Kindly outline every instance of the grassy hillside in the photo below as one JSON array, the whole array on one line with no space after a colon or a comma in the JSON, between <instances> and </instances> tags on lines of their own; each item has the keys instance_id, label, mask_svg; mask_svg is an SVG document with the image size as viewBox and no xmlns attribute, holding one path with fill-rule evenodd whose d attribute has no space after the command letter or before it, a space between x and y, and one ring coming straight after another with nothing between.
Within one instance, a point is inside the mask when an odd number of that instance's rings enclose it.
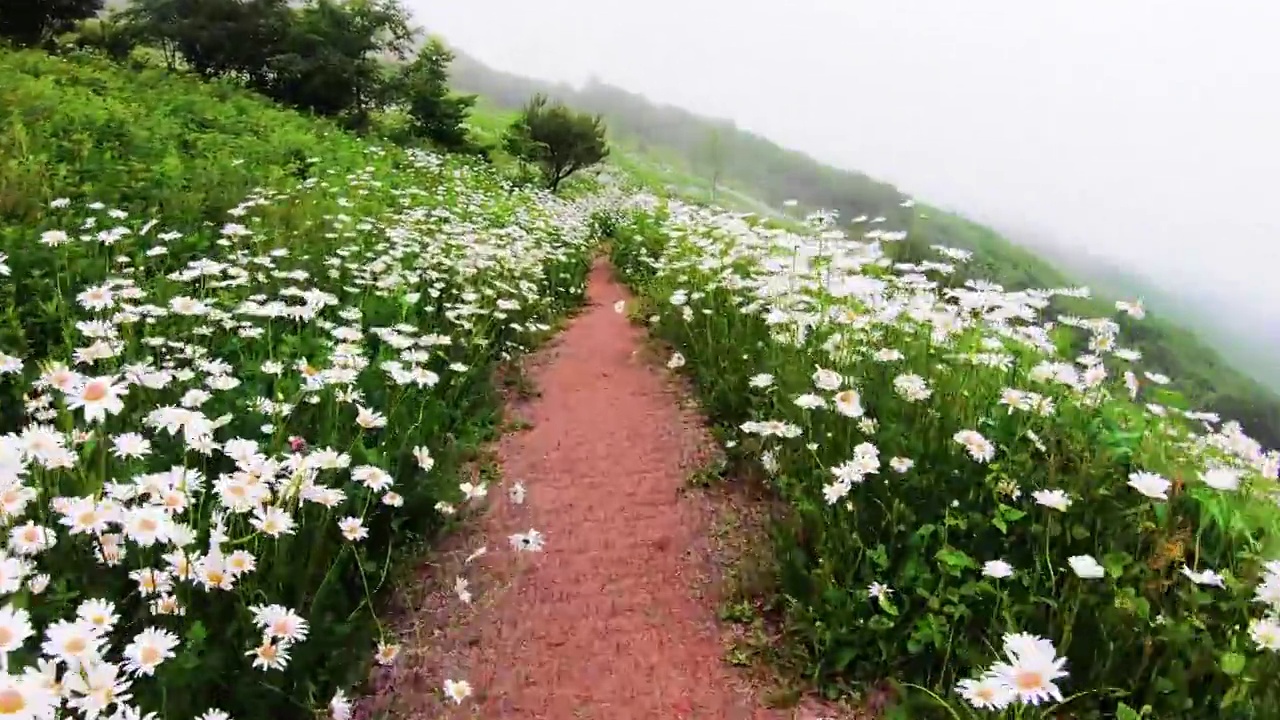
<instances>
[{"instance_id":1,"label":"grassy hillside","mask_svg":"<svg viewBox=\"0 0 1280 720\"><path fill-rule=\"evenodd\" d=\"M1235 368L1218 352L1190 331L1162 317L1150 316L1140 322L1120 321L1133 348L1142 352L1145 362L1156 371L1174 378L1174 386L1183 392L1191 405L1212 410L1242 423L1249 432L1269 447L1280 447L1280 400L1274 393ZM962 271L962 275L992 280L1010 288L1060 288L1078 284L1078 278L1069 276L1033 252L1014 244L988 228L933 209L925 209L926 218L917 220L914 230L930 241L975 252L974 260ZM1059 312L1086 317L1107 315L1114 311L1114 298L1099 294L1095 300L1072 299L1058 300L1053 307Z\"/></svg>"},{"instance_id":2,"label":"grassy hillside","mask_svg":"<svg viewBox=\"0 0 1280 720\"><path fill-rule=\"evenodd\" d=\"M1149 281L1104 259L1082 254L1071 249L1028 233L1019 233L1015 236L1035 247L1036 251L1079 277L1087 278L1091 285L1101 291L1114 295L1124 294L1141 297L1150 309L1158 315L1195 330L1197 336L1217 349L1231 364L1273 391L1280 392L1280 323L1258 325L1242 318L1221 312L1222 303L1211 298L1181 296L1154 285ZM1232 288L1221 288L1219 292L1230 295Z\"/></svg>"},{"instance_id":3,"label":"grassy hillside","mask_svg":"<svg viewBox=\"0 0 1280 720\"><path fill-rule=\"evenodd\" d=\"M734 655L779 657L836 693L870 687L898 697L889 717L925 720L977 717L1058 718L1270 718L1279 687L1271 674L1280 632L1274 615L1280 563L1263 564L1280 548L1280 519L1275 504L1280 454L1266 455L1229 425L1210 431L1149 373L1162 365L1125 352L1145 322L1058 291L1030 294L977 283L988 263L927 247L918 262L892 264L877 243L799 239L702 208L674 203L636 211L617 226L611 248L614 264L641 299L633 317L670 344L670 365L691 380L730 460L714 469L730 483L754 476L786 505L771 524L773 556L752 563L725 613L743 626ZM1091 305L1106 311L1049 327L1046 299L1066 310ZM936 231L983 245L982 231L943 216ZM1024 263L1022 281L1055 285L1036 263ZM1094 359L1077 363L1069 348L1090 348Z\"/></svg>"},{"instance_id":4,"label":"grassy hillside","mask_svg":"<svg viewBox=\"0 0 1280 720\"><path fill-rule=\"evenodd\" d=\"M328 124L283 111L229 83L204 85L197 96L161 68L128 73L83 56L66 71L62 63L34 53L9 53L0 72L0 107L6 108L6 127L0 135L0 151L10 162L0 181L0 216L10 228L34 222L48 214L48 203L57 197L90 198L119 209L139 211L162 205L167 219L189 223L224 221L226 211L244 200L253 189L307 176L309 161L320 160L337 173L358 170L370 152L367 147Z\"/></svg>"},{"instance_id":5,"label":"grassy hillside","mask_svg":"<svg viewBox=\"0 0 1280 720\"><path fill-rule=\"evenodd\" d=\"M645 148L633 138L613 127L609 132L610 153L607 164L621 170L626 177L661 194L681 197L700 202L715 203L730 209L767 216L783 217L777 210L737 187L724 183L713 186L707 179L697 174L678 153L658 147ZM500 147L504 131L516 118L519 105L504 106L487 96L480 96L468 121L471 133L477 142L490 147ZM502 168L512 162L503 152L493 153L496 164Z\"/></svg>"},{"instance_id":6,"label":"grassy hillside","mask_svg":"<svg viewBox=\"0 0 1280 720\"><path fill-rule=\"evenodd\" d=\"M761 137L735 128L731 122L705 118L678 108L657 105L640 96L598 82L579 89L530 79L490 69L471 57L460 55L452 70L456 87L483 95L492 109L516 109L534 92L545 92L578 108L603 115L622 151L616 161L656 188L686 188L683 196L700 201L709 200L708 179L716 169L732 193L721 193L718 200L730 209L761 212L761 206L779 209L788 198L798 200L802 208L838 210L842 219L886 217L886 227L911 227L913 249L906 249L907 256L922 258L929 247L938 243L972 251L977 257L961 271L1012 288L1041 288L1089 285L1089 277L1072 276L1034 252L1016 244L991 229L941 209L919 205L910 209L902 207L903 195L894 187L859 174L828 167L801 153L789 151ZM1205 341L1175 323L1174 315L1145 320L1133 339L1134 349L1141 351L1161 373L1171 376L1192 406L1207 408L1242 422L1249 432L1270 447L1280 447L1280 395L1242 372ZM1091 301L1058 301L1055 305L1060 311L1089 316L1110 314L1116 300L1133 298L1120 283L1103 283L1112 294Z\"/></svg>"},{"instance_id":7,"label":"grassy hillside","mask_svg":"<svg viewBox=\"0 0 1280 720\"><path fill-rule=\"evenodd\" d=\"M666 366L694 383L730 462L697 475L766 479L778 520L760 540L723 617L744 623L737 659L759 651L786 658L834 694L891 688L903 718L952 717L988 700L1024 720L1134 718L1148 704L1161 719L1272 718L1280 696L1274 673L1280 644L1280 456L1194 412L1152 375L1186 359L1173 331L1065 289L1006 293L979 280L1053 289L1070 283L1052 267L988 229L931 207L906 208L892 190L850 173L833 176L841 192L857 185L907 241L836 241L638 191L609 194L588 180L557 198L509 180L505 164L390 146L274 105L227 82L209 84L158 69L126 69L74 51L61 57L0 49L0 481L6 530L4 711L24 717L345 718L371 662L395 663L398 638L379 613L407 555L456 523L496 470L481 448L499 430L499 387L516 359L580 303L599 231L636 298L619 305L674 349ZM677 147L617 133L625 173L670 195L697 194L698 164ZM600 658L554 658L565 638L543 633L535 657L626 670L639 626L622 622ZM470 121L475 136L494 143L511 115L487 106ZM551 542L573 531L553 506L540 506ZM459 607L480 564L465 564L453 581ZM664 692L637 675L611 692ZM743 140L741 164L777 150ZM411 629L431 643L435 607ZM586 588L607 603L607 567ZM502 622L530 622L537 614L502 612Z\"/></svg>"},{"instance_id":8,"label":"grassy hillside","mask_svg":"<svg viewBox=\"0 0 1280 720\"><path fill-rule=\"evenodd\" d=\"M497 429L499 367L534 343L583 295L588 229L579 210L542 194L518 189L469 160L375 145L225 84L205 84L158 70L129 71L83 54L58 57L0 49L0 473L7 523L26 521L38 543L10 547L6 595L41 633L84 632L82 618L103 616L91 678L122 680L141 643L155 650L131 684L132 703L163 718L192 718L219 708L238 718L328 717L364 679L377 651L393 658L397 645L377 615L404 553L449 526L454 506L468 500L459 488L460 468ZM10 685L23 669L70 655L24 635L6 661Z\"/></svg>"}]
</instances>

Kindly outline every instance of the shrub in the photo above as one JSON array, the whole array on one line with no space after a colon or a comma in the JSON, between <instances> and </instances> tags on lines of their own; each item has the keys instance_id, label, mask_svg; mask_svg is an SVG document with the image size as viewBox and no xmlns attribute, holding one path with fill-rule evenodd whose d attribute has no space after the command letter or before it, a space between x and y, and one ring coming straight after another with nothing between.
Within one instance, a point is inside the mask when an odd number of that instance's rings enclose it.
<instances>
[{"instance_id":1,"label":"shrub","mask_svg":"<svg viewBox=\"0 0 1280 720\"><path fill-rule=\"evenodd\" d=\"M242 82L279 102L339 120L347 128L366 130L373 110L387 103L393 84L384 67L386 57L402 58L412 35L407 10L396 0L309 0L300 4L280 0L136 0L121 14L137 35L161 49L171 70L181 62L204 78L227 78Z\"/></svg>"}]
</instances>

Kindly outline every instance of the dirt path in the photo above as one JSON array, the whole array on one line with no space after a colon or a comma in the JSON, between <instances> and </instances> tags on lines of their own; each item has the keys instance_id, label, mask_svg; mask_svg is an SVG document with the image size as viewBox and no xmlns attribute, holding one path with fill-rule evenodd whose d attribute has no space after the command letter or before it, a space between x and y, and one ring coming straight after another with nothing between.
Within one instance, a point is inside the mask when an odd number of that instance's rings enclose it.
<instances>
[{"instance_id":1,"label":"dirt path","mask_svg":"<svg viewBox=\"0 0 1280 720\"><path fill-rule=\"evenodd\" d=\"M644 358L643 333L613 308L626 294L600 263L591 274L588 308L531 364L530 375L540 395L516 412L531 427L505 436L498 447L504 487L491 488L482 530L490 552L472 565L474 575L483 575L489 602L467 624L431 639L436 649L415 661L445 668L419 667L421 677L467 677L476 694L447 716L485 719L732 720L803 717L788 711L764 710L723 660L724 649L711 600L694 598L695 577L706 572L706 516L692 500L682 499L680 489L707 445L695 417L679 409L663 375ZM507 537L533 528L544 535L542 552L515 552ZM512 502L507 489L518 480L528 489L523 505ZM416 717L436 717L422 706L398 714Z\"/></svg>"}]
</instances>

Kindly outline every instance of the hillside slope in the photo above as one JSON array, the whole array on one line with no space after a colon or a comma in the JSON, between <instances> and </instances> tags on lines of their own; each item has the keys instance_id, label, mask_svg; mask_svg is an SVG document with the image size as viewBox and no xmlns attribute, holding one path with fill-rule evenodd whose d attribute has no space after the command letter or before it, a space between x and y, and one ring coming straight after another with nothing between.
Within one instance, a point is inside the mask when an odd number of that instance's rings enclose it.
<instances>
[{"instance_id":1,"label":"hillside slope","mask_svg":"<svg viewBox=\"0 0 1280 720\"><path fill-rule=\"evenodd\" d=\"M975 260L964 268L965 278L984 278L1010 288L1052 288L1093 283L1080 266L1061 266L986 227L939 208L918 204L913 210L902 207L903 194L895 187L862 174L829 167L812 158L735 127L731 121L706 118L679 108L656 105L642 96L595 81L580 89L497 71L460 51L450 73L457 90L481 95L491 108L515 110L532 94L540 91L582 110L603 115L614 138L626 150L616 162L623 166L664 167L663 182L673 176L686 178L681 184L698 191L685 194L695 200L707 200L708 178L717 171L723 183L776 209L792 198L803 208L836 210L842 219L885 217L885 227L911 227L911 248L899 248L899 259L924 259L933 245L945 245L975 252ZM1265 365L1256 361L1233 364L1211 345L1177 324L1173 303L1158 303L1154 309L1162 316L1144 320L1131 334L1136 348L1171 378L1190 404L1239 420L1251 434L1270 447L1280 447L1280 395L1241 370L1245 365L1264 375ZM1103 275L1098 281L1105 294L1095 300L1055 301L1057 311L1084 316L1104 316L1113 313L1115 300L1138 296L1144 288L1127 287L1123 279ZM730 199L721 194L722 204L737 210L754 210Z\"/></svg>"},{"instance_id":2,"label":"hillside slope","mask_svg":"<svg viewBox=\"0 0 1280 720\"><path fill-rule=\"evenodd\" d=\"M7 680L68 659L59 636L81 640L90 683L106 682L93 713L117 703L115 717L315 718L343 707L377 653L394 656L398 646L382 629L388 573L453 521L440 508L461 500L459 470L496 431L500 409L496 368L532 345L584 294L589 230L578 210L541 192L516 189L470 160L377 145L225 83L205 83L158 69L128 69L80 52L58 56L0 49L0 476L7 526L32 528L36 539L8 562L7 591L26 626L8 657ZM79 673L62 678L82 695L44 693L46 704L89 702ZM141 644L152 648L145 672L124 673ZM85 636L86 608L103 619ZM54 640L22 642L35 626ZM126 699L144 711L122 713Z\"/></svg>"},{"instance_id":3,"label":"hillside slope","mask_svg":"<svg viewBox=\"0 0 1280 720\"><path fill-rule=\"evenodd\" d=\"M553 195L494 163L369 140L234 86L69 50L57 56L0 50L0 486L5 498L5 703L9 716L277 720L366 717L859 718L889 702L894 717L960 717L936 701L1003 707L1068 694L1078 720L1138 716L1121 701L1169 718L1266 719L1280 702L1273 652L1280 648L1280 562L1279 461L1229 424L1207 434L1146 369L1168 369L1168 334L1147 337L1145 362L1126 350L1136 309L1080 299L1075 291L1004 292L976 280L994 270L1003 283L1055 287L1067 279L988 229L932 208L888 207L909 233L840 240L646 193L613 170ZM642 182L695 183L678 151L631 144L618 157ZM740 686L725 665L781 659L778 675ZM784 709L812 682L860 707L807 703ZM510 117L487 106L471 126L488 143ZM1083 373L1069 360L1085 346L1098 355ZM558 334L534 362L520 356ZM434 542L475 520L477 531Z\"/></svg>"},{"instance_id":4,"label":"hillside slope","mask_svg":"<svg viewBox=\"0 0 1280 720\"><path fill-rule=\"evenodd\" d=\"M1108 260L1086 253L1052 238L1043 237L1037 233L1020 230L1006 233L1033 248L1036 252L1079 277L1086 278L1091 285L1102 292L1140 297L1153 312L1162 317L1175 318L1178 323L1194 330L1201 339L1215 347L1233 366L1274 391L1280 392L1280 322L1258 324L1252 317L1222 312L1221 308L1231 305L1232 288L1224 287L1192 297L1171 292Z\"/></svg>"}]
</instances>

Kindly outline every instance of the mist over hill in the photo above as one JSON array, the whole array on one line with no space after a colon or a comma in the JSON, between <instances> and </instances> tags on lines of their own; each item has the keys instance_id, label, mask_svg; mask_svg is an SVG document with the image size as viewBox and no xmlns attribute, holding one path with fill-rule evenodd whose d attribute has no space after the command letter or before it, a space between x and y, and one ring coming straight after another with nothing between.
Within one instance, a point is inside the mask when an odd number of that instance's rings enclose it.
<instances>
[{"instance_id":1,"label":"mist over hill","mask_svg":"<svg viewBox=\"0 0 1280 720\"><path fill-rule=\"evenodd\" d=\"M1110 295L1139 297L1151 311L1193 330L1216 349L1235 367L1269 388L1280 391L1280 308L1259 307L1239 312L1228 312L1223 309L1238 306L1240 299L1233 297L1233 287L1204 288L1170 287L1156 282L1120 265L1116 261L1082 250L1077 244L1069 243L1049 232L1028 229L1003 228L1005 235L1029 247L1096 289Z\"/></svg>"},{"instance_id":2,"label":"mist over hill","mask_svg":"<svg viewBox=\"0 0 1280 720\"><path fill-rule=\"evenodd\" d=\"M799 199L805 207L836 209L849 218L864 214L906 217L899 206L904 195L895 187L857 172L830 167L801 152L786 149L759 135L737 128L732 120L707 118L673 106L655 104L642 96L592 79L579 88L563 83L552 83L494 70L459 50L451 71L451 81L459 91L479 94L503 108L518 108L535 92L546 93L578 109L603 115L613 133L634 143L639 150L657 149L672 151L686 162L688 169L708 177L717 170L722 178L732 180L762 201L778 208L788 199Z\"/></svg>"},{"instance_id":3,"label":"mist over hill","mask_svg":"<svg viewBox=\"0 0 1280 720\"><path fill-rule=\"evenodd\" d=\"M1114 299L1142 298L1153 314L1141 323L1125 323L1126 334L1154 364L1175 378L1191 403L1237 419L1267 446L1280 446L1280 349L1280 327L1261 330L1256 318L1241 317L1238 328L1223 322L1220 310L1202 297L1164 288L1108 259L1090 254L1050 232L978 215L979 222L966 218L966 210L933 206L921 197L915 209L902 208L903 190L859 172L832 167L805 153L789 150L766 138L738 127L732 120L706 117L677 107L655 103L645 97L590 78L580 86L545 81L496 70L456 48L457 57L451 69L451 82L457 91L478 94L488 103L507 110L518 108L534 93L545 93L580 110L602 114L614 139L632 153L647 154L680 164L679 170L709 186L713 178L778 209L789 199L801 205L791 213L819 208L836 210L844 221L882 216L893 226L912 229L906 252L923 257L935 243L974 251L975 256L962 272L1013 287L1089 286L1099 298L1086 304L1052 308L1070 314L1112 314Z\"/></svg>"},{"instance_id":4,"label":"mist over hill","mask_svg":"<svg viewBox=\"0 0 1280 720\"><path fill-rule=\"evenodd\" d=\"M603 115L614 134L634 143L642 151L650 148L673 152L685 160L689 171L709 179L714 173L776 208L789 199L798 199L805 207L838 209L846 220L862 215L884 215L901 222L905 217L899 206L903 191L859 172L832 167L804 153L788 150L765 138L737 127L732 120L705 117L675 106L656 104L641 95L592 79L580 87L534 79L493 69L460 50L452 70L455 85L462 91L478 93L502 108L517 108L535 92L543 92L580 109ZM1115 297L1141 297L1155 313L1193 329L1225 356L1230 364L1272 389L1280 390L1280 322L1259 321L1269 316L1266 310L1225 316L1219 309L1232 301L1203 289L1168 288L1109 259L1094 255L1049 231L1019 226L981 215L984 224L1002 229L1004 236L1050 259L1078 281ZM947 208L969 216L965 208Z\"/></svg>"}]
</instances>

